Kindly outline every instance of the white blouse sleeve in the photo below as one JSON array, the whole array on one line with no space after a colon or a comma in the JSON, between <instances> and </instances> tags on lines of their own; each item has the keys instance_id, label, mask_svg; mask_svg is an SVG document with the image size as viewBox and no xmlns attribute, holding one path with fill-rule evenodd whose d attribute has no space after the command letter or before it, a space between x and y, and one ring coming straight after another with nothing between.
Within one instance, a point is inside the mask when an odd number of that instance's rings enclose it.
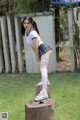
<instances>
[{"instance_id":1,"label":"white blouse sleeve","mask_svg":"<svg viewBox=\"0 0 80 120\"><path fill-rule=\"evenodd\" d=\"M38 35L36 31L32 31L31 34L31 39L38 38Z\"/></svg>"}]
</instances>

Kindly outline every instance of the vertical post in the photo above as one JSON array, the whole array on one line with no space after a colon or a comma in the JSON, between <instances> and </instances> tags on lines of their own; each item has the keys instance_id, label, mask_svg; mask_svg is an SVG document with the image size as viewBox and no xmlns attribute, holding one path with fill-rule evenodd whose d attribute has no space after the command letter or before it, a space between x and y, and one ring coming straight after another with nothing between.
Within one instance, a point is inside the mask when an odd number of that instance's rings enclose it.
<instances>
[{"instance_id":1,"label":"vertical post","mask_svg":"<svg viewBox=\"0 0 80 120\"><path fill-rule=\"evenodd\" d=\"M1 27L2 37L3 49L4 55L5 67L5 71L7 74L10 70L10 62L9 51L8 46L9 48L8 43L7 31L6 18L7 17L3 16L1 18L0 16Z\"/></svg>"},{"instance_id":2,"label":"vertical post","mask_svg":"<svg viewBox=\"0 0 80 120\"><path fill-rule=\"evenodd\" d=\"M80 8L78 8L78 20L79 32L80 30ZM80 31L79 33L79 42L80 40ZM80 45L80 42L79 43Z\"/></svg>"},{"instance_id":3,"label":"vertical post","mask_svg":"<svg viewBox=\"0 0 80 120\"><path fill-rule=\"evenodd\" d=\"M56 44L55 35L56 33L55 32L54 25L55 27L54 22L54 15L53 17L53 21L51 22L53 22L52 26L53 30L53 44L52 42L53 46L53 49L52 47L53 51L53 62L54 60L53 65L53 70L55 73L57 64L57 59L56 46L55 48ZM57 42L58 42L58 41L57 40ZM51 62L51 64L52 64L52 63Z\"/></svg>"},{"instance_id":4,"label":"vertical post","mask_svg":"<svg viewBox=\"0 0 80 120\"><path fill-rule=\"evenodd\" d=\"M69 9L68 11L68 15L69 29L69 33L70 47L70 52L71 66L71 71L74 71L75 69L75 55L73 45L73 16L72 9Z\"/></svg>"},{"instance_id":5,"label":"vertical post","mask_svg":"<svg viewBox=\"0 0 80 120\"><path fill-rule=\"evenodd\" d=\"M14 17L15 26L15 30L16 38L17 48L18 58L18 62L19 72L21 73L23 70L23 62L22 49L21 42L22 44L22 39L20 31L20 26L19 21L17 16Z\"/></svg>"},{"instance_id":6,"label":"vertical post","mask_svg":"<svg viewBox=\"0 0 80 120\"><path fill-rule=\"evenodd\" d=\"M80 46L80 8L78 8L78 20L79 32L79 48ZM79 58L79 66L80 64L80 56Z\"/></svg>"},{"instance_id":7,"label":"vertical post","mask_svg":"<svg viewBox=\"0 0 80 120\"><path fill-rule=\"evenodd\" d=\"M11 61L12 69L12 73L15 73L16 69L16 64L15 53L15 49L14 45L15 43L14 36L12 23L11 18L12 17L8 16L7 17L8 31L9 39L10 49Z\"/></svg>"},{"instance_id":8,"label":"vertical post","mask_svg":"<svg viewBox=\"0 0 80 120\"><path fill-rule=\"evenodd\" d=\"M3 66L2 41L1 41L1 32L0 32L0 73L2 73L4 67L4 65ZM0 31L1 31L1 28L0 28ZM1 25L0 26L1 27ZM1 23L0 23L1 24Z\"/></svg>"},{"instance_id":9,"label":"vertical post","mask_svg":"<svg viewBox=\"0 0 80 120\"><path fill-rule=\"evenodd\" d=\"M2 73L4 67L3 64L3 60L2 49L0 45L0 73Z\"/></svg>"}]
</instances>

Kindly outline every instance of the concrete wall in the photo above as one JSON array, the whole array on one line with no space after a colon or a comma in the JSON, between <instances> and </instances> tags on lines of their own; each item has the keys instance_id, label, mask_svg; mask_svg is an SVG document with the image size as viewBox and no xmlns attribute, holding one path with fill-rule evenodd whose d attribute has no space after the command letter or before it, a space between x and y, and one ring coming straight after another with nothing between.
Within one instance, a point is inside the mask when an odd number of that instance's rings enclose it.
<instances>
[{"instance_id":1,"label":"concrete wall","mask_svg":"<svg viewBox=\"0 0 80 120\"><path fill-rule=\"evenodd\" d=\"M27 44L25 42L22 38L20 31L20 25L21 21L20 21L23 16L26 16L22 14L23 15L16 15L12 17L13 16L2 16L1 15L0 20L1 36L0 41L2 41L0 51L0 73L4 72L8 73L9 72L15 73L16 72L20 72L20 73L24 71L24 70L28 73L38 73L40 72L39 68L39 64L36 60L35 54L34 53L30 46ZM40 33L41 38L43 41L44 42L50 45L53 49L53 51L50 57L49 65L48 68L49 72L53 72L56 71L56 56L55 45L55 41L54 34L55 36L54 27L54 15L52 13L48 13L49 12L45 13L40 13L28 14L29 16L30 14L37 23ZM25 69L25 65L23 64L26 64L26 71ZM2 56L4 56L4 61L2 57ZM25 51L25 54L22 52Z\"/></svg>"},{"instance_id":2,"label":"concrete wall","mask_svg":"<svg viewBox=\"0 0 80 120\"><path fill-rule=\"evenodd\" d=\"M49 45L53 48L53 51L50 57L50 59L48 67L49 72L52 72L56 70L56 56L55 47L55 43L54 32L55 34L54 29L54 16L52 15L44 15L42 16L36 16L32 18L36 21L36 22L38 26L40 33L41 38L43 42L47 43ZM39 63L36 61L35 56L30 46L25 43L26 44L25 48L26 54L26 62L27 72L32 73L36 73L34 72L38 73L39 71Z\"/></svg>"}]
</instances>

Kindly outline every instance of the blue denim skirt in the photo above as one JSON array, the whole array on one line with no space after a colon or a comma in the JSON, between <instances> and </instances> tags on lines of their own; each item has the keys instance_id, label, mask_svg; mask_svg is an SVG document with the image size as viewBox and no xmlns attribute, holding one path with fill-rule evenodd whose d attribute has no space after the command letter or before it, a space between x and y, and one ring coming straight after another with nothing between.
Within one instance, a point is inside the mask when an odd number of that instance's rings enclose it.
<instances>
[{"instance_id":1,"label":"blue denim skirt","mask_svg":"<svg viewBox=\"0 0 80 120\"><path fill-rule=\"evenodd\" d=\"M42 44L38 47L39 51L39 57L40 59L42 55L46 53L50 50L52 50L52 48L48 45L44 43Z\"/></svg>"}]
</instances>

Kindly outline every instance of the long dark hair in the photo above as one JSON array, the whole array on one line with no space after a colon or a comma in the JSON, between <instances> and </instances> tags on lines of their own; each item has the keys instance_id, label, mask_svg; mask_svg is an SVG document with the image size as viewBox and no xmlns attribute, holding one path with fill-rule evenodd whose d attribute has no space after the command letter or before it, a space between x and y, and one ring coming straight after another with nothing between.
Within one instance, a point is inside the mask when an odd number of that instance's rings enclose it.
<instances>
[{"instance_id":1,"label":"long dark hair","mask_svg":"<svg viewBox=\"0 0 80 120\"><path fill-rule=\"evenodd\" d=\"M24 17L23 17L21 25L21 34L24 35L25 33L25 27L24 29L23 24L26 19L31 23L34 30L36 30L36 31L39 35L39 31L36 23L33 19L32 17L26 16Z\"/></svg>"}]
</instances>

